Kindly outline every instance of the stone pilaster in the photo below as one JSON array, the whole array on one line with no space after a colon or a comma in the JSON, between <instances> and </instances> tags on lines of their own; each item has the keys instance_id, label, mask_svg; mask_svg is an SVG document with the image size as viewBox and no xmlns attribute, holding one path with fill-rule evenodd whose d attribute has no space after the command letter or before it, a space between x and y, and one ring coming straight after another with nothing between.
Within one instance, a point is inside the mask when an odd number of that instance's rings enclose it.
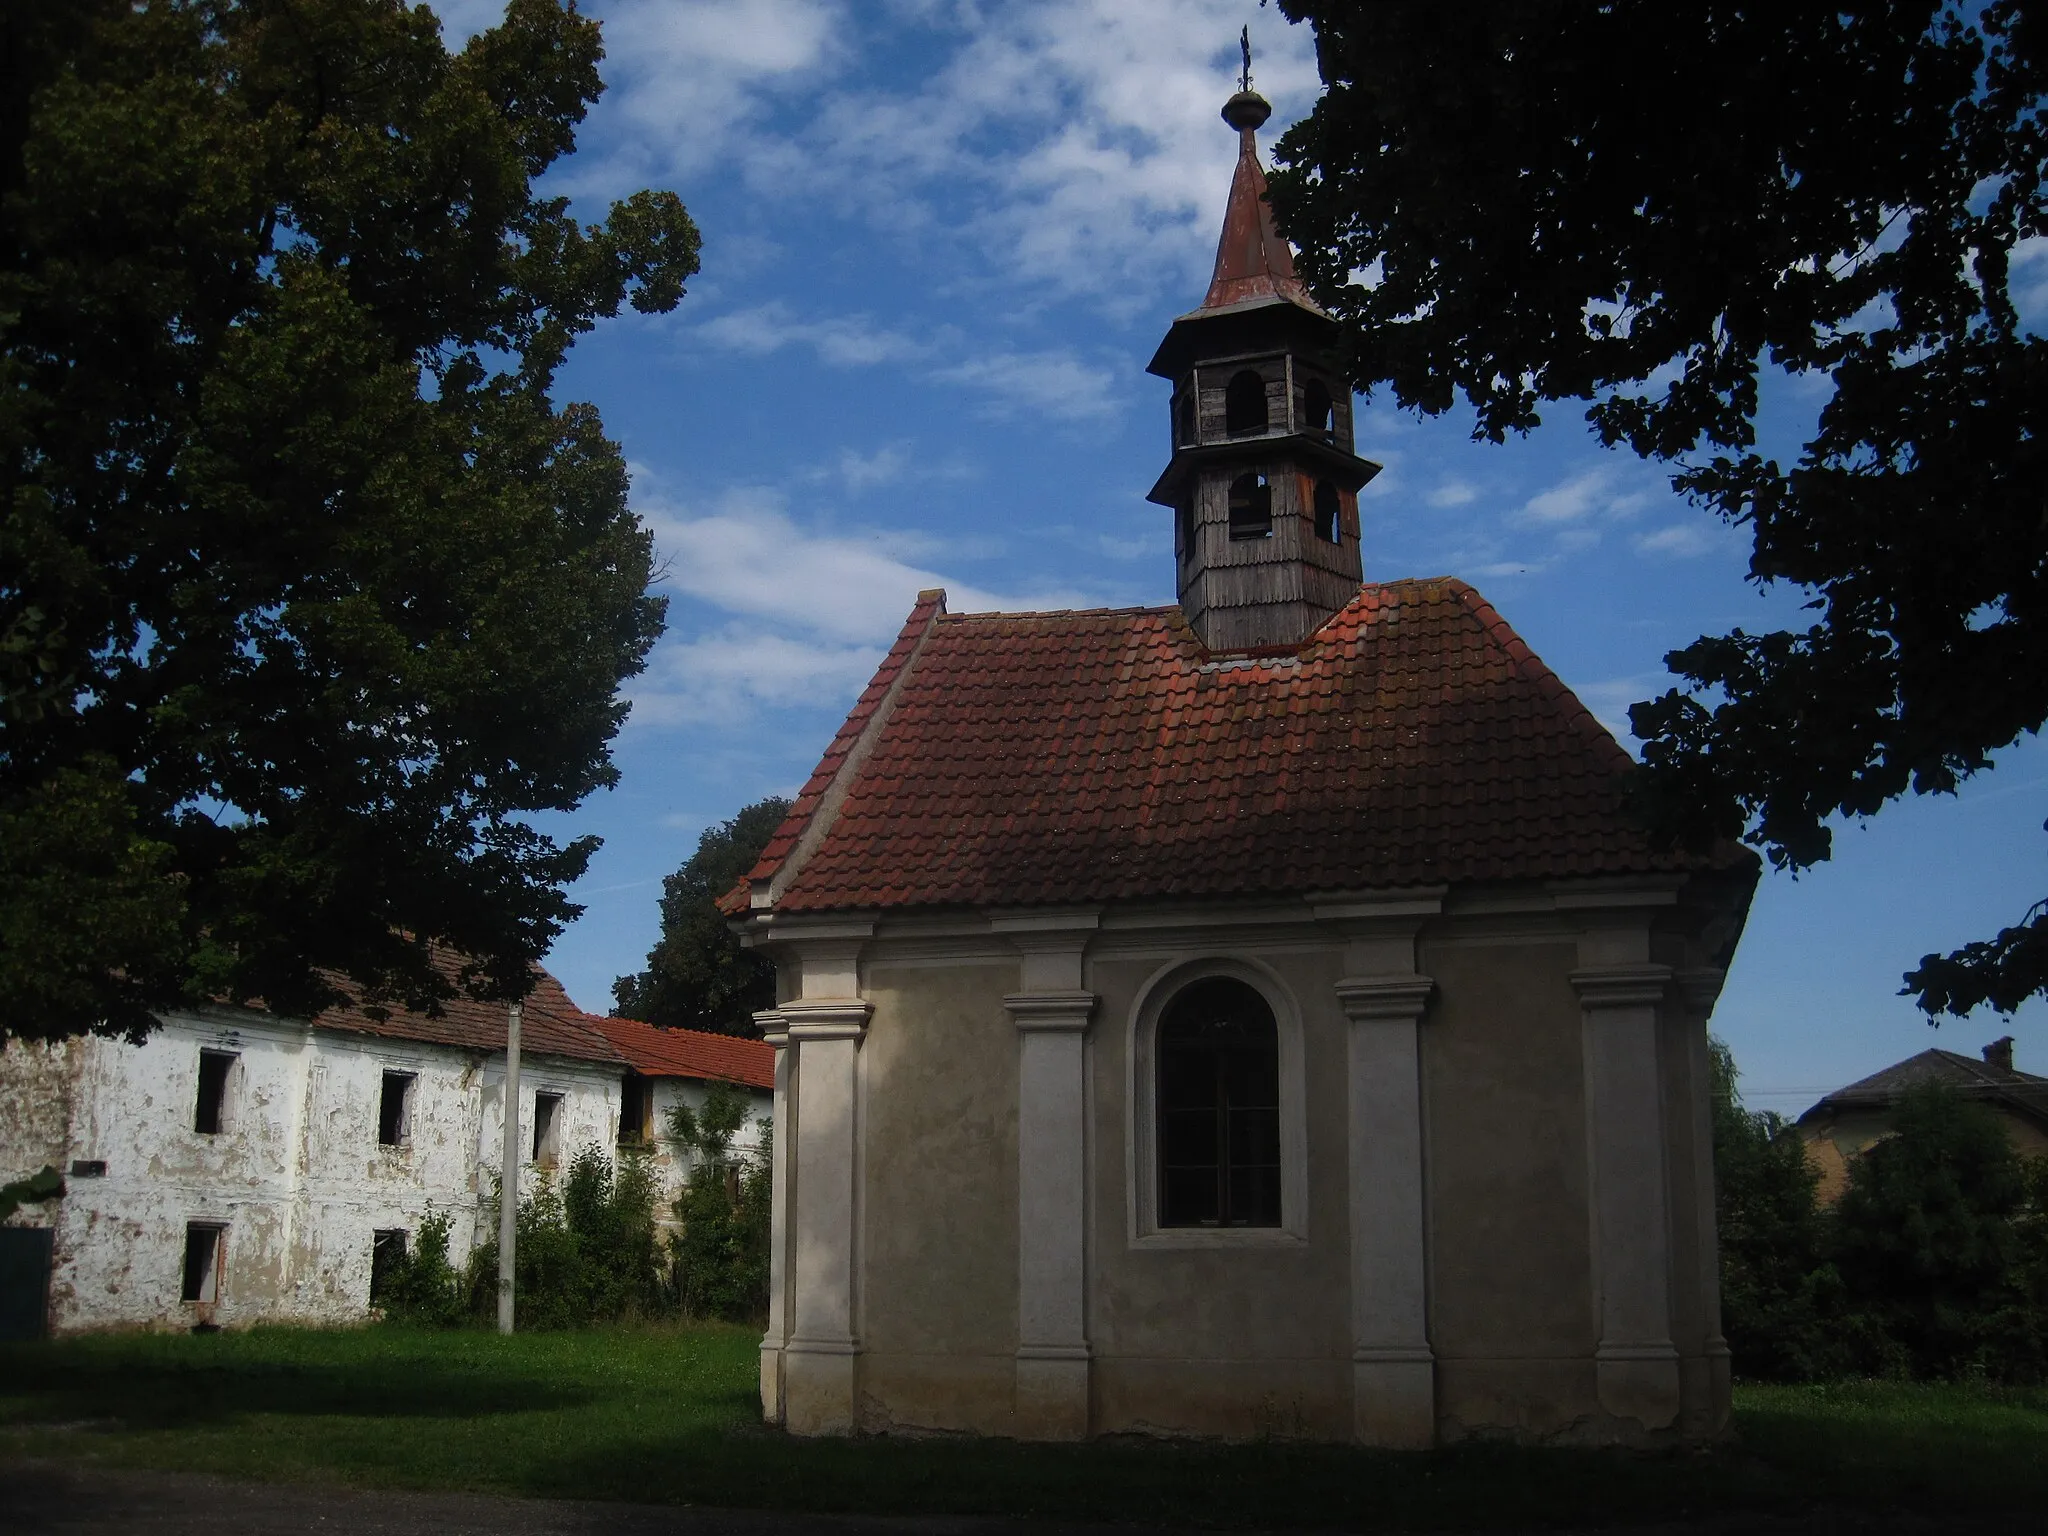
<instances>
[{"instance_id":1,"label":"stone pilaster","mask_svg":"<svg viewBox=\"0 0 2048 1536\"><path fill-rule=\"evenodd\" d=\"M779 1424L784 1420L783 1353L788 1341L789 1219L791 1196L791 1096L789 1091L793 1062L783 1016L771 1009L753 1014L765 1042L775 1049L771 1178L771 1223L768 1319L761 1350L760 1389L764 1421Z\"/></svg>"},{"instance_id":2,"label":"stone pilaster","mask_svg":"<svg viewBox=\"0 0 2048 1536\"><path fill-rule=\"evenodd\" d=\"M991 925L1019 949L1022 989L1003 1000L1018 1033L1018 1338L1014 1382L1015 1433L1030 1439L1080 1439L1089 1428L1090 1358L1087 1324L1085 1033L1097 998L1082 988L1084 950L1097 921L1093 911L997 915Z\"/></svg>"},{"instance_id":3,"label":"stone pilaster","mask_svg":"<svg viewBox=\"0 0 2048 1536\"><path fill-rule=\"evenodd\" d=\"M1585 1090L1592 1210L1592 1255L1600 1332L1595 1358L1599 1401L1607 1413L1651 1431L1674 1427L1681 1404L1679 1357L1672 1336L1663 1086L1658 1060L1658 1011L1673 981L1671 967L1645 962L1589 967L1571 973L1583 1010Z\"/></svg>"},{"instance_id":4,"label":"stone pilaster","mask_svg":"<svg viewBox=\"0 0 2048 1536\"><path fill-rule=\"evenodd\" d=\"M1720 968L1703 967L1679 971L1676 978L1682 1006L1682 1038L1688 1071L1690 1134L1689 1192L1693 1218L1695 1282L1703 1341L1701 1362L1683 1381L1685 1432L1692 1438L1714 1438L1726 1433L1731 1421L1731 1355L1722 1327L1715 1178L1713 1163L1712 1083L1708 1054L1708 1023L1726 975Z\"/></svg>"},{"instance_id":5,"label":"stone pilaster","mask_svg":"<svg viewBox=\"0 0 2048 1536\"><path fill-rule=\"evenodd\" d=\"M1435 983L1427 976L1395 973L1346 977L1335 988L1349 1023L1348 1100L1348 1166L1355 1436L1362 1444L1424 1448L1435 1442L1434 1359L1428 1336L1426 1214L1419 1024Z\"/></svg>"},{"instance_id":6,"label":"stone pilaster","mask_svg":"<svg viewBox=\"0 0 2048 1536\"><path fill-rule=\"evenodd\" d=\"M782 1361L784 1422L792 1432L802 1434L849 1434L857 1428L855 1294L857 1279L858 1114L857 1051L873 1006L857 997L806 997L778 1007L795 1061L793 1083L795 1100L794 1177L792 1181L791 1326Z\"/></svg>"}]
</instances>

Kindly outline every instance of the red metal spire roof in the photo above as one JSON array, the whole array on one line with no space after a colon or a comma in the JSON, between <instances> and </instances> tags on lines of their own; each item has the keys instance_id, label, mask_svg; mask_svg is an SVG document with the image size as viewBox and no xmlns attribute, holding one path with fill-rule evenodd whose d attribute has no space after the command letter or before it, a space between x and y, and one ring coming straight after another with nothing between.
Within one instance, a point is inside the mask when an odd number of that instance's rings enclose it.
<instances>
[{"instance_id":1,"label":"red metal spire roof","mask_svg":"<svg viewBox=\"0 0 2048 1536\"><path fill-rule=\"evenodd\" d=\"M1281 298L1322 314L1297 276L1287 242L1278 235L1267 196L1267 182L1257 154L1256 128L1270 114L1270 106L1260 97L1248 91L1233 97L1223 110L1224 117L1239 133L1240 151L1227 204L1213 275L1201 310L1219 309L1262 298Z\"/></svg>"}]
</instances>

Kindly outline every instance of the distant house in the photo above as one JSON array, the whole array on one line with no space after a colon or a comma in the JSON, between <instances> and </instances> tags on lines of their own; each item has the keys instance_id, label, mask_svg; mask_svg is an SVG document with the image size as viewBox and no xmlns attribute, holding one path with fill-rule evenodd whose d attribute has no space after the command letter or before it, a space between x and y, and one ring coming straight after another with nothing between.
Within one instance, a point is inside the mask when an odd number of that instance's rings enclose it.
<instances>
[{"instance_id":1,"label":"distant house","mask_svg":"<svg viewBox=\"0 0 2048 1536\"><path fill-rule=\"evenodd\" d=\"M67 1174L65 1198L18 1212L9 1225L53 1228L46 1317L53 1333L123 1325L166 1328L263 1322L345 1323L366 1317L379 1258L405 1251L429 1208L450 1214L456 1255L493 1235L477 1226L501 1163L506 1007L455 999L436 1018L397 1009L381 1020L346 1005L302 1021L242 1007L171 1013L143 1044L89 1037L46 1045L15 1040L0 1057L0 1180L52 1164ZM664 1031L584 1014L545 972L523 1010L521 1089L524 1190L587 1145L646 1145L671 1200L687 1169L660 1133L666 1106L722 1076L749 1087L756 1105L742 1142L756 1139L772 1086L772 1051L760 1043Z\"/></svg>"},{"instance_id":2,"label":"distant house","mask_svg":"<svg viewBox=\"0 0 2048 1536\"><path fill-rule=\"evenodd\" d=\"M2014 1037L2006 1036L1982 1048L1980 1060L1947 1050L1929 1049L1831 1093L1800 1116L1796 1124L1806 1142L1808 1157L1821 1173L1819 1196L1823 1203L1833 1204L1847 1187L1849 1161L1891 1132L1893 1113L1904 1091L1931 1082L1944 1083L1996 1113L2005 1126L2016 1150L2027 1156L2048 1156L2048 1078L2016 1070L2013 1064Z\"/></svg>"}]
</instances>

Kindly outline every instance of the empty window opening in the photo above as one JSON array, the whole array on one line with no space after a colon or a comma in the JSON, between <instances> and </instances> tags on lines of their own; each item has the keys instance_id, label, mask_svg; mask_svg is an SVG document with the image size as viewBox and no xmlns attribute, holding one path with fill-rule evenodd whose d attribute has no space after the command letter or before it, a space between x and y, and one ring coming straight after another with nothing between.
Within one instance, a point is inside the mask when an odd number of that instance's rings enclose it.
<instances>
[{"instance_id":1,"label":"empty window opening","mask_svg":"<svg viewBox=\"0 0 2048 1536\"><path fill-rule=\"evenodd\" d=\"M107 1162L103 1159L75 1159L70 1164L70 1175L75 1178L101 1178L107 1175Z\"/></svg>"},{"instance_id":2,"label":"empty window opening","mask_svg":"<svg viewBox=\"0 0 2048 1536\"><path fill-rule=\"evenodd\" d=\"M417 1079L413 1073L385 1071L382 1078L378 1141L383 1146L401 1146L410 1141L410 1124L413 1094Z\"/></svg>"},{"instance_id":3,"label":"empty window opening","mask_svg":"<svg viewBox=\"0 0 2048 1536\"><path fill-rule=\"evenodd\" d=\"M1159 1166L1159 1222L1162 1227L1277 1227L1281 1224L1278 1043L1277 1025L1267 1001L1249 984L1226 976L1194 981L1166 1007L1157 1033L1157 1131Z\"/></svg>"},{"instance_id":4,"label":"empty window opening","mask_svg":"<svg viewBox=\"0 0 2048 1536\"><path fill-rule=\"evenodd\" d=\"M1258 372L1246 368L1233 376L1226 387L1225 402L1226 432L1232 436L1265 432L1269 424L1266 382Z\"/></svg>"},{"instance_id":5,"label":"empty window opening","mask_svg":"<svg viewBox=\"0 0 2048 1536\"><path fill-rule=\"evenodd\" d=\"M197 1093L194 1118L194 1131L203 1134L218 1134L225 1126L227 1092L231 1071L238 1057L232 1053L202 1050L200 1054Z\"/></svg>"},{"instance_id":6,"label":"empty window opening","mask_svg":"<svg viewBox=\"0 0 2048 1536\"><path fill-rule=\"evenodd\" d=\"M1263 474L1250 473L1238 477L1231 485L1229 504L1229 533L1232 540L1261 539L1270 537L1273 530L1271 485Z\"/></svg>"},{"instance_id":7,"label":"empty window opening","mask_svg":"<svg viewBox=\"0 0 2048 1536\"><path fill-rule=\"evenodd\" d=\"M1196 393L1191 386L1182 393L1178 407L1178 442L1182 445L1193 445L1197 442Z\"/></svg>"},{"instance_id":8,"label":"empty window opening","mask_svg":"<svg viewBox=\"0 0 2048 1536\"><path fill-rule=\"evenodd\" d=\"M1328 433L1332 426L1333 404L1329 390L1320 380L1311 378L1306 384L1303 393L1303 417L1302 430L1320 433Z\"/></svg>"},{"instance_id":9,"label":"empty window opening","mask_svg":"<svg viewBox=\"0 0 2048 1536\"><path fill-rule=\"evenodd\" d=\"M1335 544L1340 541L1342 503L1340 495L1334 484L1320 479L1315 486L1313 498L1314 522L1317 536L1326 543Z\"/></svg>"},{"instance_id":10,"label":"empty window opening","mask_svg":"<svg viewBox=\"0 0 2048 1536\"><path fill-rule=\"evenodd\" d=\"M644 1144L649 1140L652 1127L652 1080L633 1074L623 1076L618 1145L635 1146Z\"/></svg>"},{"instance_id":11,"label":"empty window opening","mask_svg":"<svg viewBox=\"0 0 2048 1536\"><path fill-rule=\"evenodd\" d=\"M563 1097L560 1093L537 1093L535 1101L532 1160L537 1165L552 1166L559 1160L559 1127Z\"/></svg>"},{"instance_id":12,"label":"empty window opening","mask_svg":"<svg viewBox=\"0 0 2048 1536\"><path fill-rule=\"evenodd\" d=\"M370 1300L373 1305L384 1302L402 1270L408 1251L409 1233L403 1229L382 1229L374 1231L371 1261Z\"/></svg>"},{"instance_id":13,"label":"empty window opening","mask_svg":"<svg viewBox=\"0 0 2048 1536\"><path fill-rule=\"evenodd\" d=\"M213 1302L218 1300L222 1251L225 1228L217 1223L192 1223L187 1225L181 1298L185 1302Z\"/></svg>"}]
</instances>

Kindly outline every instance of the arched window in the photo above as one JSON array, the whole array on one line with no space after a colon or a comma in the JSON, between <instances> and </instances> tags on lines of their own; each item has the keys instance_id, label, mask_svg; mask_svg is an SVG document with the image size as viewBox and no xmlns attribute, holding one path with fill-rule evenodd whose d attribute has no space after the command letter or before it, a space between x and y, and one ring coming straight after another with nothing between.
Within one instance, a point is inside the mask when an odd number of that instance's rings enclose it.
<instances>
[{"instance_id":1,"label":"arched window","mask_svg":"<svg viewBox=\"0 0 2048 1536\"><path fill-rule=\"evenodd\" d=\"M1332 399L1328 389L1319 379L1310 378L1305 387L1303 397L1303 430L1326 434L1331 428L1333 411Z\"/></svg>"},{"instance_id":2,"label":"arched window","mask_svg":"<svg viewBox=\"0 0 2048 1536\"><path fill-rule=\"evenodd\" d=\"M1196 392L1191 383L1182 393L1178 409L1178 446L1191 446L1197 443L1196 418Z\"/></svg>"},{"instance_id":3,"label":"arched window","mask_svg":"<svg viewBox=\"0 0 2048 1536\"><path fill-rule=\"evenodd\" d=\"M1233 376L1227 385L1225 399L1226 432L1233 436L1266 432L1269 422L1265 379L1255 370L1245 369Z\"/></svg>"},{"instance_id":4,"label":"arched window","mask_svg":"<svg viewBox=\"0 0 2048 1536\"><path fill-rule=\"evenodd\" d=\"M1256 989L1232 976L1210 976L1191 983L1170 1001L1160 1017L1156 1046L1159 1227L1277 1227L1281 1225L1281 1175L1278 1032L1272 1009Z\"/></svg>"},{"instance_id":5,"label":"arched window","mask_svg":"<svg viewBox=\"0 0 2048 1536\"><path fill-rule=\"evenodd\" d=\"M1231 539L1237 540L1269 538L1272 533L1272 502L1271 487L1265 476L1257 473L1250 473L1240 476L1231 484L1229 498L1229 530Z\"/></svg>"},{"instance_id":6,"label":"arched window","mask_svg":"<svg viewBox=\"0 0 2048 1536\"><path fill-rule=\"evenodd\" d=\"M1334 544L1340 542L1341 514L1341 498L1335 485L1326 480L1317 480L1313 495L1314 522L1317 535L1324 542Z\"/></svg>"}]
</instances>

